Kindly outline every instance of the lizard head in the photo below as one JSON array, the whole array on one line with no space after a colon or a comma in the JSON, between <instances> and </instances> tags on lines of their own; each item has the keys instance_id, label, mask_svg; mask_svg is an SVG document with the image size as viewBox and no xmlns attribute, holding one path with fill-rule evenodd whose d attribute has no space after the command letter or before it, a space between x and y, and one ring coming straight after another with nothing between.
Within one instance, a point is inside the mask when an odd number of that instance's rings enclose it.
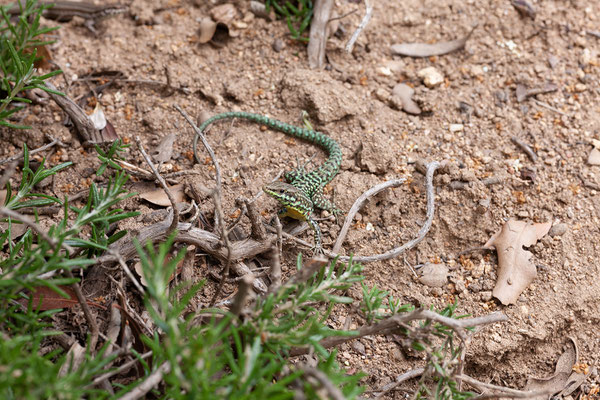
<instances>
[{"instance_id":1,"label":"lizard head","mask_svg":"<svg viewBox=\"0 0 600 400\"><path fill-rule=\"evenodd\" d=\"M265 193L279 201L285 208L290 216L299 219L305 219L309 217L312 212L313 206L312 202L308 195L301 190L294 186L284 182L276 181L268 184L263 187Z\"/></svg>"}]
</instances>

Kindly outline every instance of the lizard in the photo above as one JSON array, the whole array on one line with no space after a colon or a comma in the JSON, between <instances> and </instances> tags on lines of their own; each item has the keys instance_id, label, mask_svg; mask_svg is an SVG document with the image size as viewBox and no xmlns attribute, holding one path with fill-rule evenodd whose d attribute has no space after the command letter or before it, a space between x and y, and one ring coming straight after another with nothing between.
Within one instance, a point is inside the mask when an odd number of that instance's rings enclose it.
<instances>
[{"instance_id":1,"label":"lizard","mask_svg":"<svg viewBox=\"0 0 600 400\"><path fill-rule=\"evenodd\" d=\"M283 217L286 216L308 222L314 233L314 251L318 254L322 254L321 232L318 224L312 216L313 211L317 208L327 210L336 216L342 212L336 206L323 195L323 189L336 175L339 171L342 159L342 153L340 145L332 138L320 132L291 125L263 115L245 112L226 112L212 116L199 126L199 131L203 132L211 124L220 120L237 118L248 120L281 132L289 136L301 139L319 147L329 154L326 161L316 169L309 171L300 165L295 169L284 174L286 182L276 181L267 184L262 188L266 194L276 199L283 206L278 216ZM193 143L193 150L196 161L201 163L197 151L198 133L195 137Z\"/></svg>"},{"instance_id":2,"label":"lizard","mask_svg":"<svg viewBox=\"0 0 600 400\"><path fill-rule=\"evenodd\" d=\"M97 5L90 3L75 1L57 0L59 1L41 1L37 3L45 7L41 14L46 18L62 22L68 22L75 16L85 19L85 25L93 34L98 34L94 26L96 22L114 15L125 13L128 8L126 5L118 4L107 4ZM19 15L22 11L18 4L8 9L8 15Z\"/></svg>"}]
</instances>

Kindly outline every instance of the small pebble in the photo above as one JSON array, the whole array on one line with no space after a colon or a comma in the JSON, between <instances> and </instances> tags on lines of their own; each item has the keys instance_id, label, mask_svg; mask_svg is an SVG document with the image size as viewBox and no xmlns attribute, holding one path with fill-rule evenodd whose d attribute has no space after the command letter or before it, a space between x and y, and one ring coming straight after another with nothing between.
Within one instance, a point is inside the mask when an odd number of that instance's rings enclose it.
<instances>
[{"instance_id":1,"label":"small pebble","mask_svg":"<svg viewBox=\"0 0 600 400\"><path fill-rule=\"evenodd\" d=\"M390 76L392 75L392 71L387 67L381 67L377 68L377 73L382 76Z\"/></svg>"},{"instance_id":2,"label":"small pebble","mask_svg":"<svg viewBox=\"0 0 600 400\"><path fill-rule=\"evenodd\" d=\"M587 163L590 165L600 165L600 150L596 148L592 149L588 157Z\"/></svg>"},{"instance_id":3,"label":"small pebble","mask_svg":"<svg viewBox=\"0 0 600 400\"><path fill-rule=\"evenodd\" d=\"M482 301L486 302L491 300L492 298L492 292L490 291L483 291L481 292L480 293L480 297Z\"/></svg>"},{"instance_id":4,"label":"small pebble","mask_svg":"<svg viewBox=\"0 0 600 400\"><path fill-rule=\"evenodd\" d=\"M375 95L380 101L385 102L389 101L391 96L390 97L390 93L386 90L382 88L378 88L375 92Z\"/></svg>"},{"instance_id":5,"label":"small pebble","mask_svg":"<svg viewBox=\"0 0 600 400\"><path fill-rule=\"evenodd\" d=\"M588 48L584 48L582 53L580 59L581 64L585 66L585 65L592 64L593 60L594 62L594 57L593 57L591 52Z\"/></svg>"},{"instance_id":6,"label":"small pebble","mask_svg":"<svg viewBox=\"0 0 600 400\"><path fill-rule=\"evenodd\" d=\"M433 287L442 287L447 284L447 279L449 271L448 267L443 264L439 264L427 263L419 271L421 275L419 279L419 282L428 286Z\"/></svg>"},{"instance_id":7,"label":"small pebble","mask_svg":"<svg viewBox=\"0 0 600 400\"><path fill-rule=\"evenodd\" d=\"M432 88L440 84L444 81L444 77L436 68L432 67L427 67L417 72L417 76L423 80L423 82L427 87Z\"/></svg>"},{"instance_id":8,"label":"small pebble","mask_svg":"<svg viewBox=\"0 0 600 400\"><path fill-rule=\"evenodd\" d=\"M490 197L485 199L481 199L478 203L477 207L476 208L477 213L482 214L484 214L489 208L491 201Z\"/></svg>"},{"instance_id":9,"label":"small pebble","mask_svg":"<svg viewBox=\"0 0 600 400\"><path fill-rule=\"evenodd\" d=\"M463 130L464 129L464 125L462 124L451 124L449 127L450 132L458 132Z\"/></svg>"},{"instance_id":10,"label":"small pebble","mask_svg":"<svg viewBox=\"0 0 600 400\"><path fill-rule=\"evenodd\" d=\"M276 52L278 52L282 51L285 46L285 44L283 40L279 38L276 38L272 44L272 49Z\"/></svg>"},{"instance_id":11,"label":"small pebble","mask_svg":"<svg viewBox=\"0 0 600 400\"><path fill-rule=\"evenodd\" d=\"M557 236L561 236L566 233L568 227L567 224L563 223L559 223L552 226L549 231L549 236L553 237Z\"/></svg>"},{"instance_id":12,"label":"small pebble","mask_svg":"<svg viewBox=\"0 0 600 400\"><path fill-rule=\"evenodd\" d=\"M351 346L353 350L362 355L365 355L366 353L364 344L359 341L360 340L356 340L351 342Z\"/></svg>"}]
</instances>

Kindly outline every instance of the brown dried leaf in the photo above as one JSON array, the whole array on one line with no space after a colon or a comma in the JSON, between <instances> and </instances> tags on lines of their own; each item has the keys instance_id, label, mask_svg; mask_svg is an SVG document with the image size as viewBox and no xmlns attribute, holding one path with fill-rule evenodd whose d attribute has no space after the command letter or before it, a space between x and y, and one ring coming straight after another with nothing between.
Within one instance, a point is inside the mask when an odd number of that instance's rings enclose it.
<instances>
[{"instance_id":1,"label":"brown dried leaf","mask_svg":"<svg viewBox=\"0 0 600 400\"><path fill-rule=\"evenodd\" d=\"M488 248L495 247L498 255L498 278L492 294L505 305L514 304L525 288L533 281L537 274L535 265L530 261L531 253L523 248L533 245L542 237L547 234L551 226L551 222L545 223L531 224L523 221L509 220L498 233L494 234L483 247Z\"/></svg>"},{"instance_id":2,"label":"brown dried leaf","mask_svg":"<svg viewBox=\"0 0 600 400\"><path fill-rule=\"evenodd\" d=\"M477 26L476 26L464 37L456 40L444 42L439 42L434 44L420 43L409 43L395 44L390 47L393 54L412 57L425 57L443 55L463 48Z\"/></svg>"},{"instance_id":3,"label":"brown dried leaf","mask_svg":"<svg viewBox=\"0 0 600 400\"><path fill-rule=\"evenodd\" d=\"M134 268L136 272L140 277L140 282L143 286L147 287L148 285L144 275L142 265L140 261L135 263ZM183 266L185 258L183 258L177 265L175 271L169 278L169 283L178 275L181 273ZM170 253L165 256L165 262L167 262L173 257Z\"/></svg>"},{"instance_id":4,"label":"brown dried leaf","mask_svg":"<svg viewBox=\"0 0 600 400\"><path fill-rule=\"evenodd\" d=\"M177 136L174 134L170 134L165 136L151 154L156 162L167 162L171 159L173 151L173 145L175 140Z\"/></svg>"},{"instance_id":5,"label":"brown dried leaf","mask_svg":"<svg viewBox=\"0 0 600 400\"><path fill-rule=\"evenodd\" d=\"M78 342L74 342L73 344L67 353L66 360L62 365L59 371L58 376L63 377L69 373L78 369L85 360L85 348L81 346Z\"/></svg>"},{"instance_id":6,"label":"brown dried leaf","mask_svg":"<svg viewBox=\"0 0 600 400\"><path fill-rule=\"evenodd\" d=\"M406 84L400 83L395 86L392 91L392 96L397 98L401 104L403 110L410 114L417 115L421 113L421 110L417 103L413 101L412 97L414 94L414 89Z\"/></svg>"},{"instance_id":7,"label":"brown dried leaf","mask_svg":"<svg viewBox=\"0 0 600 400\"><path fill-rule=\"evenodd\" d=\"M119 139L119 137L113 125L107 119L106 125L100 132L103 141L106 142L112 142L118 139Z\"/></svg>"},{"instance_id":8,"label":"brown dried leaf","mask_svg":"<svg viewBox=\"0 0 600 400\"><path fill-rule=\"evenodd\" d=\"M69 298L65 298L48 287L44 286L41 286L36 288L34 292L28 295L32 298L32 308L42 311L65 308L69 308L79 304L79 302L73 289L69 286L59 286L59 288L67 294ZM104 309L106 308L102 305L92 301L87 301L88 305ZM24 298L17 300L23 307L27 307L29 300Z\"/></svg>"},{"instance_id":9,"label":"brown dried leaf","mask_svg":"<svg viewBox=\"0 0 600 400\"><path fill-rule=\"evenodd\" d=\"M11 240L14 240L24 235L28 228L26 225L18 223L14 223L16 222L14 220L11 224L11 230L10 234ZM8 225L10 225L6 222L0 222L0 233L2 233L6 230L8 229Z\"/></svg>"},{"instance_id":10,"label":"brown dried leaf","mask_svg":"<svg viewBox=\"0 0 600 400\"><path fill-rule=\"evenodd\" d=\"M578 363L578 351L576 342L571 337L569 346L559 358L556 364L554 374L545 378L529 377L524 391L547 391L546 395L533 397L534 400L547 400L557 393L561 394L561 398L570 394L576 389L585 381L586 375L577 372L573 372L573 367Z\"/></svg>"},{"instance_id":11,"label":"brown dried leaf","mask_svg":"<svg viewBox=\"0 0 600 400\"><path fill-rule=\"evenodd\" d=\"M161 206L166 207L170 206L171 204L166 194L162 188L145 192L139 195L141 198L153 204ZM174 198L176 203L182 202L184 197L184 185L182 184L172 186L169 188Z\"/></svg>"},{"instance_id":12,"label":"brown dried leaf","mask_svg":"<svg viewBox=\"0 0 600 400\"><path fill-rule=\"evenodd\" d=\"M553 92L558 90L558 86L552 83L548 83L540 87L528 88L524 85L518 84L515 91L516 97L518 102L521 102L530 97L535 95L548 93Z\"/></svg>"}]
</instances>

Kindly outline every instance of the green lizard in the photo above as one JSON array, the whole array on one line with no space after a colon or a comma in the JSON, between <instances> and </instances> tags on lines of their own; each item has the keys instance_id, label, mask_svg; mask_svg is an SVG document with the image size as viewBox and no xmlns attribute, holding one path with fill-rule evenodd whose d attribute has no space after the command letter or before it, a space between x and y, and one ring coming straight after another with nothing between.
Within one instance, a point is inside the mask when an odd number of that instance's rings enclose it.
<instances>
[{"instance_id":1,"label":"green lizard","mask_svg":"<svg viewBox=\"0 0 600 400\"><path fill-rule=\"evenodd\" d=\"M322 253L321 234L318 223L313 219L312 214L315 208L327 210L337 216L341 211L323 195L323 189L335 176L338 172L342 161L342 152L338 143L327 135L313 130L298 127L261 115L244 112L226 112L214 116L202 123L199 129L202 133L211 124L219 120L237 118L249 120L281 132L289 136L298 138L316 145L328 153L328 159L319 167L311 171L307 171L304 166L300 166L284 175L286 182L276 181L265 185L263 191L280 202L283 207L279 217L288 216L297 219L307 221L314 231L315 253ZM197 152L197 144L199 135L195 135L193 146L194 154L197 162L201 162Z\"/></svg>"}]
</instances>

